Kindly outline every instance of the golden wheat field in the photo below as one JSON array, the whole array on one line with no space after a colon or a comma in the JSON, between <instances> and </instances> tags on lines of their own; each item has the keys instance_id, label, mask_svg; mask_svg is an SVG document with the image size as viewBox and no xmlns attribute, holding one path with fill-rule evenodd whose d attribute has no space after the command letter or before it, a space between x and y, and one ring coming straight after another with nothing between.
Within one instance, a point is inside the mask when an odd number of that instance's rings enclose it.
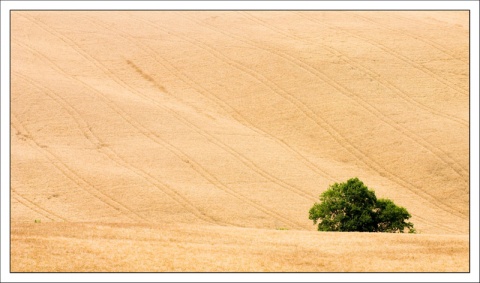
<instances>
[{"instance_id":1,"label":"golden wheat field","mask_svg":"<svg viewBox=\"0 0 480 283\"><path fill-rule=\"evenodd\" d=\"M386 271L469 272L469 11L102 11L11 11L11 272L65 271L136 271L155 272L174 271L377 272ZM358 176L379 198L388 198L409 211L418 234L317 232L307 212L330 184Z\"/></svg>"}]
</instances>

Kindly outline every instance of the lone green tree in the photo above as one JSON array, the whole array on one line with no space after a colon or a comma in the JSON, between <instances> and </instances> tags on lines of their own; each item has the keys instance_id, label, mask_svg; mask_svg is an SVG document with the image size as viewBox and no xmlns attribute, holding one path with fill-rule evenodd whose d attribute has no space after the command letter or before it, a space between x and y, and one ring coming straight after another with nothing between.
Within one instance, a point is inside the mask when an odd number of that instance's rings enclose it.
<instances>
[{"instance_id":1,"label":"lone green tree","mask_svg":"<svg viewBox=\"0 0 480 283\"><path fill-rule=\"evenodd\" d=\"M409 233L416 233L412 223L406 222L411 216L405 208L397 206L390 199L377 199L374 191L369 189L364 183L357 178L353 178L344 183L335 183L327 190L320 195L320 203L315 203L309 211L309 219L313 220L314 224L318 224L318 231L339 231L350 232L354 231L367 232L380 232L403 233L407 228Z\"/></svg>"}]
</instances>

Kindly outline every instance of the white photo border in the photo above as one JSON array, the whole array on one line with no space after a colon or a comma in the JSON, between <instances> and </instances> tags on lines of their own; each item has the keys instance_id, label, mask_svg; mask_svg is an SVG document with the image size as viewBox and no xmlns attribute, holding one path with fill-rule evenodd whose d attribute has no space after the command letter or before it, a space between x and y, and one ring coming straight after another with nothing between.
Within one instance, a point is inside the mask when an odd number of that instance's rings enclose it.
<instances>
[{"instance_id":1,"label":"white photo border","mask_svg":"<svg viewBox=\"0 0 480 283\"><path fill-rule=\"evenodd\" d=\"M268 282L386 282L422 282L426 281L443 282L479 282L479 276L479 140L479 38L479 1L474 1L0 1L1 41L1 147L1 188L0 192L1 210L1 259L0 264L1 276L0 281L5 282L152 282L160 281L181 282L243 282L247 281ZM10 273L10 122L10 10L470 10L470 213L470 273Z\"/></svg>"}]
</instances>

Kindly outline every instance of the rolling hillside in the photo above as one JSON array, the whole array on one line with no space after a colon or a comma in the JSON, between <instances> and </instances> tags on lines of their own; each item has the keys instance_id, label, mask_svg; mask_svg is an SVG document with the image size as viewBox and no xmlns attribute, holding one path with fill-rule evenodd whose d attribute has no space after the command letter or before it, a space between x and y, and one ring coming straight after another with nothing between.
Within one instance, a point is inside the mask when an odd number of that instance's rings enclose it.
<instances>
[{"instance_id":1,"label":"rolling hillside","mask_svg":"<svg viewBox=\"0 0 480 283\"><path fill-rule=\"evenodd\" d=\"M257 12L252 11L192 12L164 11L152 12L11 12L11 179L12 271L468 271L469 193L469 12ZM308 218L308 210L328 185L357 176L380 197L389 198L409 210L419 235L320 233Z\"/></svg>"}]
</instances>

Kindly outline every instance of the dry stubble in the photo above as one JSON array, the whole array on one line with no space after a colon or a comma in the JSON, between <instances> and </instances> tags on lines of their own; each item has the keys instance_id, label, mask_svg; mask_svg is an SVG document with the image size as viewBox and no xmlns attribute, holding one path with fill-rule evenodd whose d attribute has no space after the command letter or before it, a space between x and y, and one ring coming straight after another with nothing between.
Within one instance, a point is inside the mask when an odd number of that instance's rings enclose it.
<instances>
[{"instance_id":1,"label":"dry stubble","mask_svg":"<svg viewBox=\"0 0 480 283\"><path fill-rule=\"evenodd\" d=\"M468 271L469 186L468 143L468 12L38 12L12 11L11 173L12 271ZM336 233L317 233L306 212L329 185L356 176L374 189L379 197L388 197L410 211L419 235Z\"/></svg>"}]
</instances>

